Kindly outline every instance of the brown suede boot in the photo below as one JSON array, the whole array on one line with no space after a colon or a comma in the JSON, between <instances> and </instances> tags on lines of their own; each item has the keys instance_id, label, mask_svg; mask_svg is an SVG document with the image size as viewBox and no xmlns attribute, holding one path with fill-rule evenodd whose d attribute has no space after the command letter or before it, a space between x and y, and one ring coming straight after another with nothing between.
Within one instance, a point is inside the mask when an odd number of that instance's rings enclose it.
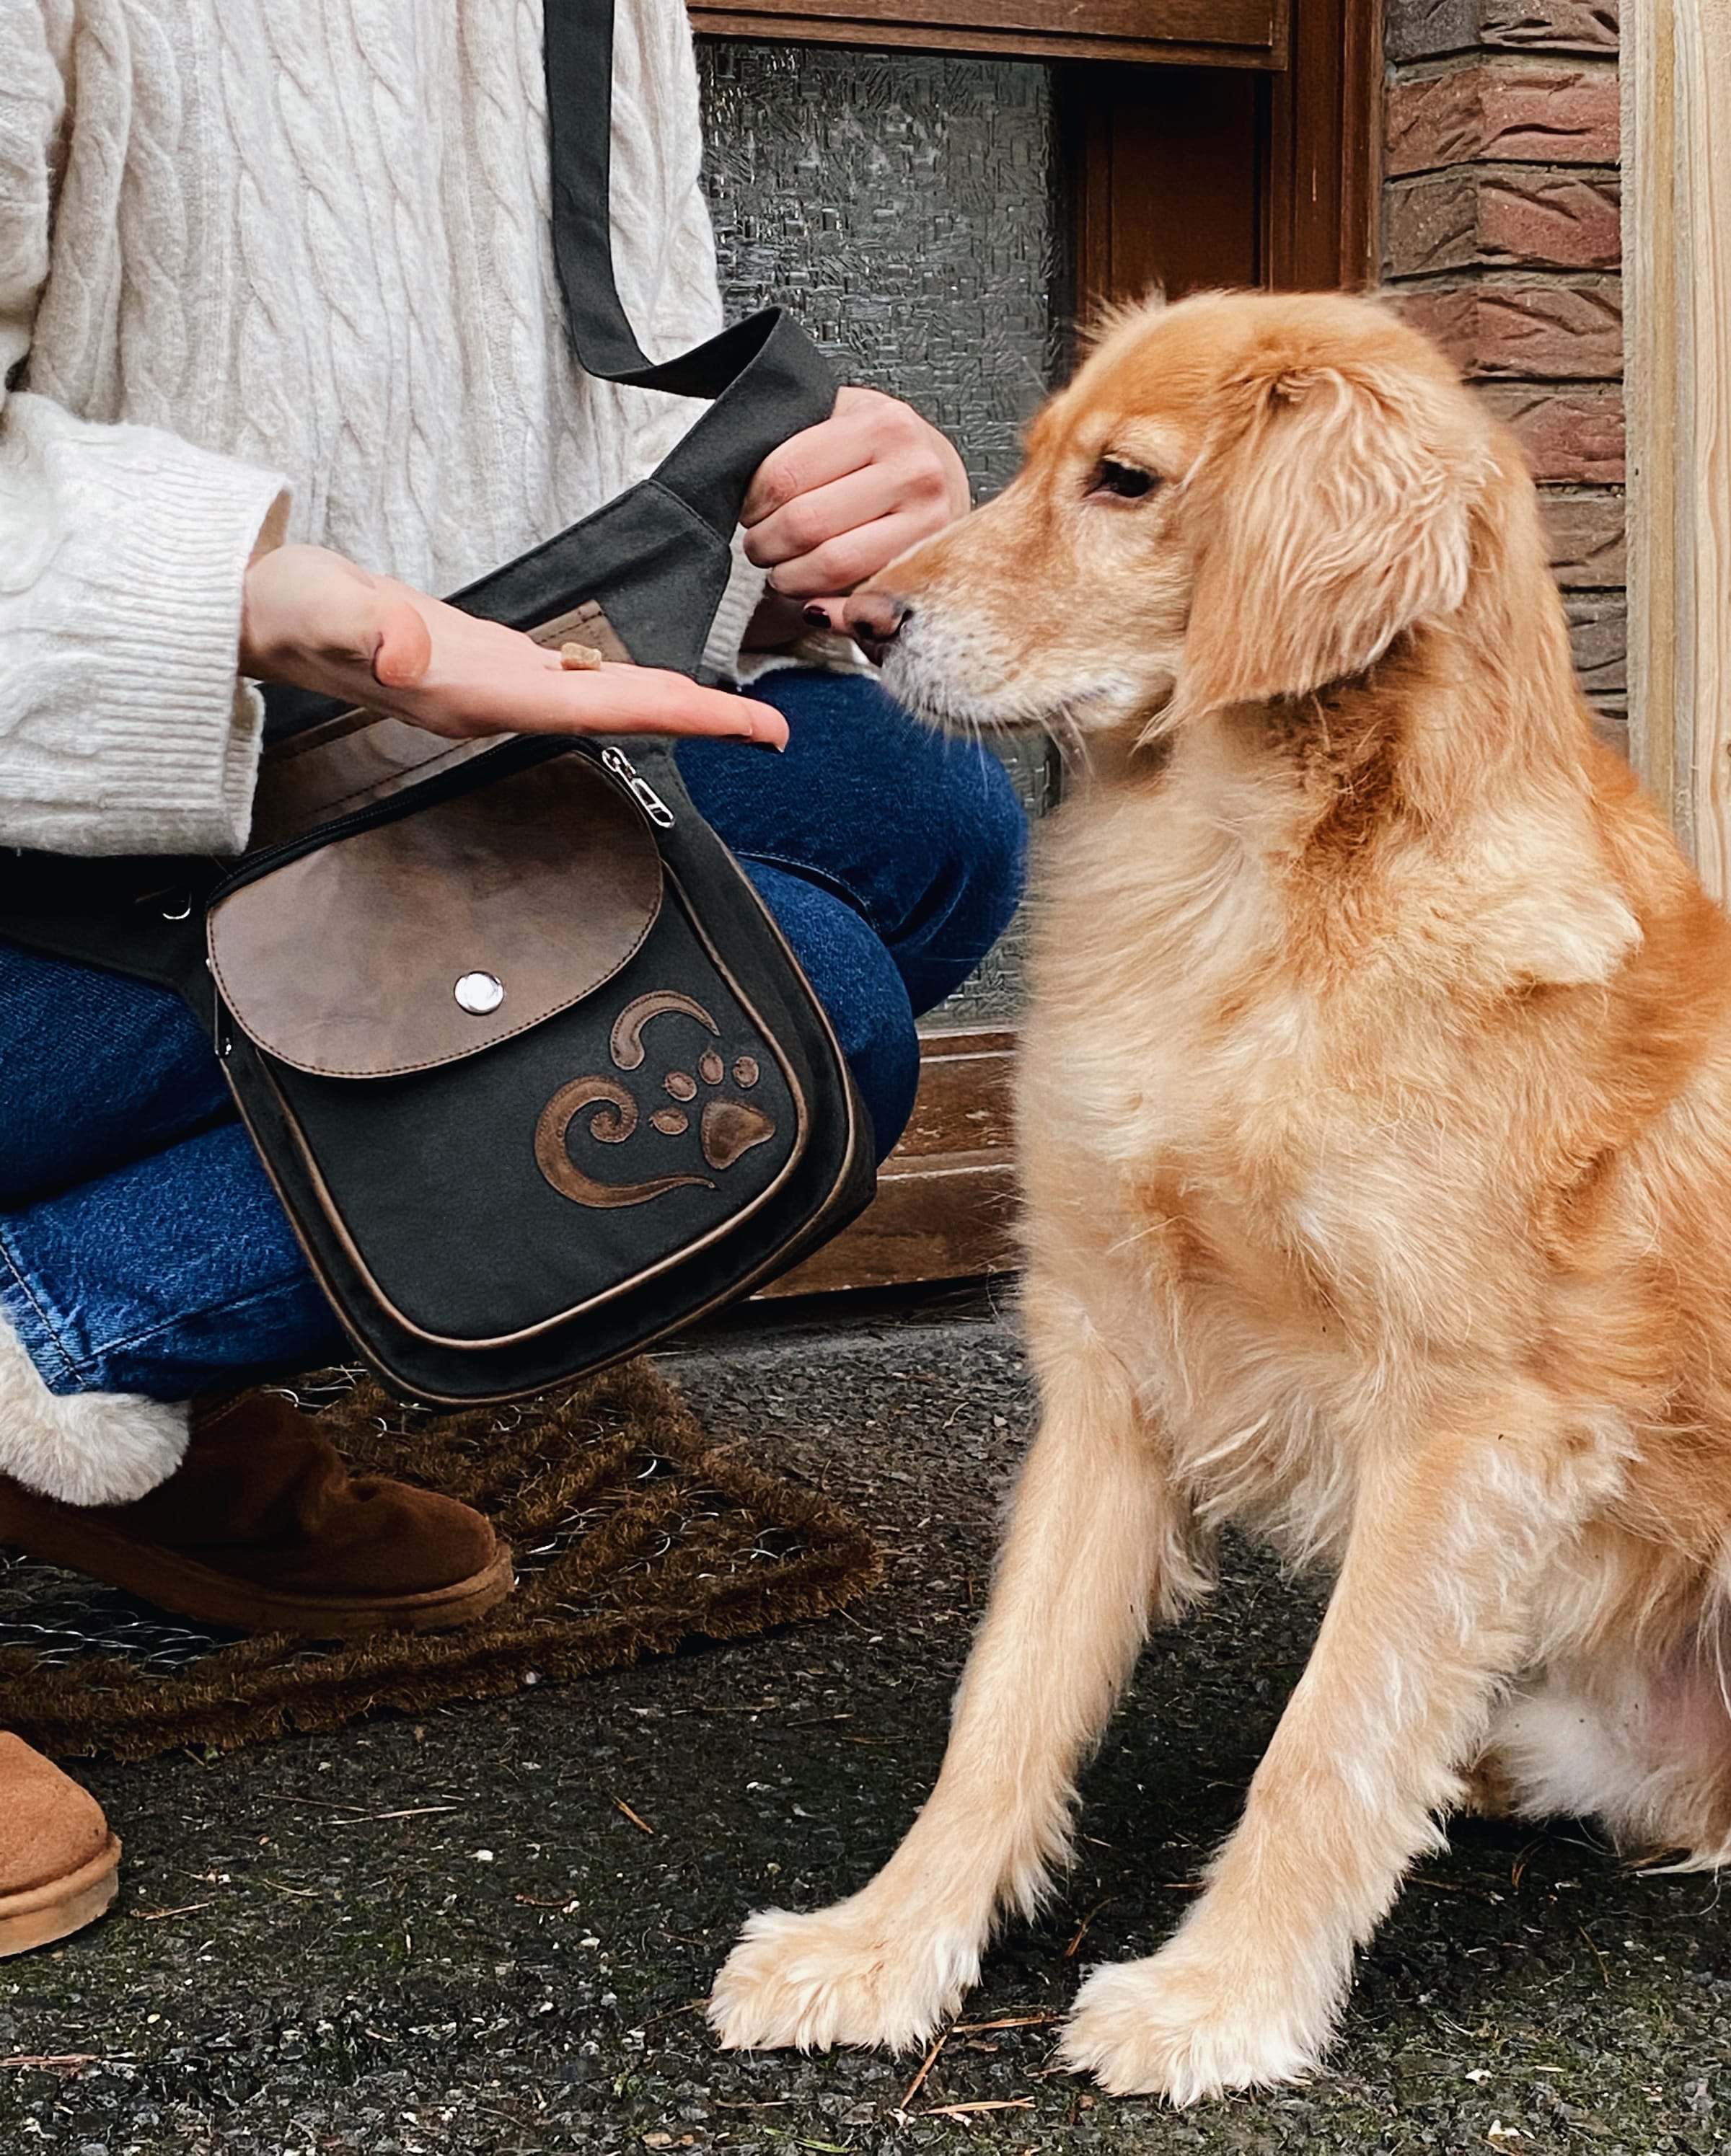
<instances>
[{"instance_id":1,"label":"brown suede boot","mask_svg":"<svg viewBox=\"0 0 1731 2156\"><path fill-rule=\"evenodd\" d=\"M64 1938L99 1917L116 1898L121 1848L94 1798L14 1734L0 1732L0 1958L14 1955Z\"/></svg>"},{"instance_id":2,"label":"brown suede boot","mask_svg":"<svg viewBox=\"0 0 1731 2156\"><path fill-rule=\"evenodd\" d=\"M485 1517L455 1500L375 1476L352 1476L316 1423L280 1394L254 1391L194 1409L187 1455L173 1476L145 1496L126 1505L76 1507L36 1494L0 1476L0 1543L100 1580L184 1617L248 1632L287 1631L316 1639L357 1639L380 1630L439 1630L470 1621L503 1598L513 1584L511 1555Z\"/></svg>"}]
</instances>

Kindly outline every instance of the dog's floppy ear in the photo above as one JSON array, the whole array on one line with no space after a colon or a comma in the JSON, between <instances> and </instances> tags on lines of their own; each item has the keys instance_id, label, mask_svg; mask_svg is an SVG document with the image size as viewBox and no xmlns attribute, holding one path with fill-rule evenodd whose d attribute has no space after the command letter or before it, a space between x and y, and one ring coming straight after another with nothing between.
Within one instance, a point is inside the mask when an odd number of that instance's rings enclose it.
<instances>
[{"instance_id":1,"label":"dog's floppy ear","mask_svg":"<svg viewBox=\"0 0 1731 2156\"><path fill-rule=\"evenodd\" d=\"M1470 563L1470 512L1477 459L1421 385L1318 366L1242 374L1230 386L1220 432L1205 450L1184 489L1196 548L1193 598L1174 709L1188 716L1231 703L1302 695L1363 670L1410 624L1454 610L1465 595Z\"/></svg>"}]
</instances>

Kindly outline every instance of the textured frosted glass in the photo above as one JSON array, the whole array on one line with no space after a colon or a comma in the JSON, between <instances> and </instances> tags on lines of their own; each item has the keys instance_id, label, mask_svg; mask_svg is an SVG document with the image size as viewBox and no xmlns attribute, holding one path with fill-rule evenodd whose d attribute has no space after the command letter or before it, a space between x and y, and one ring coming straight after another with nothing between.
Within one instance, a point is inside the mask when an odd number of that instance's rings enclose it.
<instances>
[{"instance_id":1,"label":"textured frosted glass","mask_svg":"<svg viewBox=\"0 0 1731 2156\"><path fill-rule=\"evenodd\" d=\"M715 40L699 44L708 146L706 178L729 311L742 312L773 300L790 306L850 377L907 398L946 430L960 447L979 490L995 490L1016 468L1018 430L1051 382L1056 351L1054 296L1063 279L1050 70L1038 64Z\"/></svg>"},{"instance_id":2,"label":"textured frosted glass","mask_svg":"<svg viewBox=\"0 0 1731 2156\"><path fill-rule=\"evenodd\" d=\"M962 451L978 498L999 489L1018 466L1020 430L1054 380L1062 346L1067 222L1056 159L1050 71L1039 64L700 39L710 193L723 290L731 316L774 301L790 307L848 378L902 397L943 429ZM1013 1016L1019 1003L1019 932L1014 928L966 988L932 1019L937 1024L994 1024ZM1025 799L1039 814L1053 793L1053 759L1042 737L999 745Z\"/></svg>"}]
</instances>

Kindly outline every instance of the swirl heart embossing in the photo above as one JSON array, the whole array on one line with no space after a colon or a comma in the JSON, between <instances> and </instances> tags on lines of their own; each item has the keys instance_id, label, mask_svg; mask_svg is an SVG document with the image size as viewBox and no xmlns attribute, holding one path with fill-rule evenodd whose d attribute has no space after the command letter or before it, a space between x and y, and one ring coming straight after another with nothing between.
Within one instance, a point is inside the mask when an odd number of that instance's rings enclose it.
<instances>
[{"instance_id":1,"label":"swirl heart embossing","mask_svg":"<svg viewBox=\"0 0 1731 2156\"><path fill-rule=\"evenodd\" d=\"M586 1208L611 1209L645 1204L681 1187L717 1188L711 1177L677 1171L616 1183L597 1178L578 1166L571 1154L568 1138L574 1119L588 1109L588 1136L603 1145L624 1144L645 1124L664 1138L681 1136L690 1129L692 1109L696 1111L700 1152L708 1168L720 1174L776 1134L777 1122L761 1106L733 1094L714 1091L697 1107L701 1091L720 1087L729 1075L741 1095L757 1086L761 1066L751 1055L737 1055L729 1067L718 1050L710 1047L698 1058L695 1074L681 1067L667 1070L660 1081L668 1103L645 1116L637 1093L612 1076L592 1073L573 1080L556 1091L541 1112L535 1132L535 1156L544 1178L562 1196ZM674 991L657 991L638 998L620 1013L611 1031L609 1050L616 1070L628 1074L642 1070L647 1057L643 1033L651 1019L675 1013L694 1019L719 1040L722 1029L710 1013L692 998Z\"/></svg>"}]
</instances>

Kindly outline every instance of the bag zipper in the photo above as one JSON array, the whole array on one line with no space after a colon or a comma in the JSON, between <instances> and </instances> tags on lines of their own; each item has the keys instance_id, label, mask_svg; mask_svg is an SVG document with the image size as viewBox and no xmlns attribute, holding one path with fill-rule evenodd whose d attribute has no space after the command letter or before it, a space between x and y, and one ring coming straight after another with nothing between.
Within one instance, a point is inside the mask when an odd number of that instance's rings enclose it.
<instances>
[{"instance_id":1,"label":"bag zipper","mask_svg":"<svg viewBox=\"0 0 1731 2156\"><path fill-rule=\"evenodd\" d=\"M650 820L662 829L672 829L676 819L664 800L639 773L621 750L609 742L600 752L599 762L626 787Z\"/></svg>"}]
</instances>

